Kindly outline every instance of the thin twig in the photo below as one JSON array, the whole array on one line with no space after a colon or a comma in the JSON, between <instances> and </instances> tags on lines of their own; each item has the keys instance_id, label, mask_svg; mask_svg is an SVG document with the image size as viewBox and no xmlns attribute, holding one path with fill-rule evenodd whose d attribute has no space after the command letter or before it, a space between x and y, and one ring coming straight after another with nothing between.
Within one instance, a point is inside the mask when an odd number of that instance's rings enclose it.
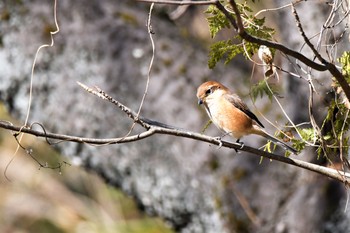
<instances>
[{"instance_id":1,"label":"thin twig","mask_svg":"<svg viewBox=\"0 0 350 233\"><path fill-rule=\"evenodd\" d=\"M260 14L266 12L276 11L281 10L285 8L287 8L291 6L292 4L296 5L303 1L304 0L298 0L293 3L290 3L279 7L273 8L269 8L261 10L254 15L254 17L256 17Z\"/></svg>"},{"instance_id":2,"label":"thin twig","mask_svg":"<svg viewBox=\"0 0 350 233\"><path fill-rule=\"evenodd\" d=\"M147 25L147 30L150 38L152 49L152 54L149 66L148 71L147 79L144 92L138 109L136 117L130 128L128 132L124 137L128 137L131 133L135 126L141 111L148 92L151 75L151 71L153 66L153 62L155 57L155 46L153 38L154 31L153 31L151 22L153 7L154 7L154 3L152 3L150 7L148 17L146 27Z\"/></svg>"},{"instance_id":3,"label":"thin twig","mask_svg":"<svg viewBox=\"0 0 350 233\"><path fill-rule=\"evenodd\" d=\"M323 148L324 146L324 144L321 131L314 117L313 110L313 95L315 91L315 89L312 83L312 80L310 76L309 77L308 85L309 87L309 97L308 106L310 122L314 130L314 145L316 142L317 138L319 138Z\"/></svg>"},{"instance_id":4,"label":"thin twig","mask_svg":"<svg viewBox=\"0 0 350 233\"><path fill-rule=\"evenodd\" d=\"M216 3L216 5L220 11L224 14L238 33L242 39L244 39L252 43L254 43L267 46L267 47L276 49L299 60L309 66L319 71L324 71L328 69L325 65L317 63L304 56L304 55L281 44L274 42L258 38L251 35L246 32L242 23L242 22L239 10L235 2L236 1L230 0L230 3L237 18L237 21L234 18L220 2ZM350 95L350 90L349 92L349 97ZM240 23L238 23L239 20Z\"/></svg>"},{"instance_id":5,"label":"thin twig","mask_svg":"<svg viewBox=\"0 0 350 233\"><path fill-rule=\"evenodd\" d=\"M29 94L28 104L26 116L24 125L27 125L30 113L32 100L32 94L33 84L34 74L36 63L40 50L47 47L53 47L54 45L54 40L53 36L59 32L59 27L57 19L57 0L55 0L54 3L53 11L54 15L54 21L56 30L54 31L50 31L50 37L51 41L50 44L44 44L38 47L32 64L31 71L30 79Z\"/></svg>"},{"instance_id":6,"label":"thin twig","mask_svg":"<svg viewBox=\"0 0 350 233\"><path fill-rule=\"evenodd\" d=\"M231 6L234 12L236 19L232 16L230 12L218 1L182 1L160 0L137 0L144 2L152 2L161 4L184 5L210 5L214 4L226 17L229 21L233 27L238 33L241 38L246 40L249 42L267 46L267 47L276 49L287 55L291 56L302 62L309 67L319 71L328 71L336 78L343 90L348 99L350 99L350 87L345 78L335 64L325 61L320 64L308 58L301 53L287 47L281 44L274 42L266 40L253 36L246 32L243 25L239 10L235 1L233 0L229 0Z\"/></svg>"},{"instance_id":7,"label":"thin twig","mask_svg":"<svg viewBox=\"0 0 350 233\"><path fill-rule=\"evenodd\" d=\"M292 11L295 18L296 23L300 33L303 38L305 43L307 44L312 51L316 57L321 63L326 64L327 62L315 48L313 44L311 43L309 39L306 35L304 31L298 14L293 4L292 5Z\"/></svg>"},{"instance_id":8,"label":"thin twig","mask_svg":"<svg viewBox=\"0 0 350 233\"><path fill-rule=\"evenodd\" d=\"M135 0L139 2L144 2L160 4L175 5L211 5L216 4L217 1L218 3L218 0L199 1L185 1L167 0Z\"/></svg>"},{"instance_id":9,"label":"thin twig","mask_svg":"<svg viewBox=\"0 0 350 233\"><path fill-rule=\"evenodd\" d=\"M126 143L128 142L141 140L155 134L162 134L171 135L179 137L189 138L194 140L206 142L220 147L224 147L248 152L257 156L261 156L273 160L299 167L315 172L334 179L344 183L350 183L350 173L343 171L338 171L334 169L325 167L307 162L278 155L247 146L239 143L235 143L219 140L215 137L212 137L175 127L140 116L137 119L137 114L129 109L129 108L111 97L100 89L96 92L91 88L81 85L88 91L94 95L99 94L103 99L107 100L116 105L133 120L147 130L139 134L127 137L119 138L102 139L78 137L74 136L50 133L45 130L44 132L31 129L31 128L15 126L4 121L0 121L0 128L1 128L34 135L39 137L56 139L96 145L115 144Z\"/></svg>"},{"instance_id":10,"label":"thin twig","mask_svg":"<svg viewBox=\"0 0 350 233\"><path fill-rule=\"evenodd\" d=\"M96 89L93 89L79 82L76 83L81 86L83 89L92 94L95 95L104 100L106 100L112 103L122 110L122 111L126 113L128 117L132 119L134 122L138 123L143 127L147 129L151 128L150 127L148 124L140 120L141 119L137 116L138 114L133 111L129 108L117 101L105 93L104 91L97 87L94 88Z\"/></svg>"},{"instance_id":11,"label":"thin twig","mask_svg":"<svg viewBox=\"0 0 350 233\"><path fill-rule=\"evenodd\" d=\"M315 144L311 144L311 143L303 139L299 130L294 123L290 118L286 112L282 105L272 90L268 83L266 79L264 80L269 91L272 95L282 112L283 114L287 119L289 123L290 123L297 133L302 141L309 146L315 146ZM286 135L283 131L281 131L285 136L291 139L290 136Z\"/></svg>"},{"instance_id":12,"label":"thin twig","mask_svg":"<svg viewBox=\"0 0 350 233\"><path fill-rule=\"evenodd\" d=\"M346 113L343 124L341 129L339 141L340 155L340 159L342 162L343 170L345 170L344 164L348 168L350 168L350 164L347 158L345 156L344 158L343 149L343 138L344 130L349 114L349 110L350 112L349 108L346 112Z\"/></svg>"},{"instance_id":13,"label":"thin twig","mask_svg":"<svg viewBox=\"0 0 350 233\"><path fill-rule=\"evenodd\" d=\"M30 78L29 91L29 95L28 99L27 110L23 127L27 126L30 114L32 103L33 87L33 83L35 68L39 53L43 48L49 47L53 47L54 45L54 37L52 37L60 31L60 29L58 24L57 15L57 0L54 0L53 7L53 17L56 30L54 31L50 31L50 37L51 41L50 44L44 44L38 47L35 54L31 68ZM7 177L7 171L10 165L16 156L20 147L18 143L17 147L10 160L7 164L4 171L4 175L7 180L11 180ZM22 141L23 136L22 133L18 139L19 143Z\"/></svg>"},{"instance_id":14,"label":"thin twig","mask_svg":"<svg viewBox=\"0 0 350 233\"><path fill-rule=\"evenodd\" d=\"M154 32L152 26L151 22L153 7L154 7L154 3L152 3L149 10L149 14L147 22L147 28L151 44L152 50L152 54L148 70L147 79L145 88L143 96L137 113L137 116L139 116L146 97L148 92L150 80L151 78L151 73L155 56L155 45L153 37Z\"/></svg>"},{"instance_id":15,"label":"thin twig","mask_svg":"<svg viewBox=\"0 0 350 233\"><path fill-rule=\"evenodd\" d=\"M255 43L260 45L264 45L268 47L277 49L285 54L293 57L299 60L309 67L319 71L324 71L328 70L337 80L340 86L343 88L344 92L348 99L350 99L350 87L339 69L333 64L324 60L321 64L317 63L310 59L306 57L302 54L294 50L288 48L281 44L261 39L253 36L246 32L241 20L240 12L235 1L233 0L229 0L236 17L236 19L232 16L220 2L217 2L216 5L220 11L224 14L238 33L242 39L244 39L252 43Z\"/></svg>"},{"instance_id":16,"label":"thin twig","mask_svg":"<svg viewBox=\"0 0 350 233\"><path fill-rule=\"evenodd\" d=\"M233 193L236 197L239 203L243 209L247 216L254 225L255 229L260 229L261 227L261 220L254 211L251 207L249 202L247 199L240 190L236 188L234 184L229 185L232 189Z\"/></svg>"},{"instance_id":17,"label":"thin twig","mask_svg":"<svg viewBox=\"0 0 350 233\"><path fill-rule=\"evenodd\" d=\"M32 134L38 137L49 138L81 143L85 143L95 145L128 143L129 142L141 140L150 136L157 134L173 135L173 136L189 138L194 140L206 142L215 145L237 150L245 151L260 157L261 156L273 160L288 164L312 171L339 181L344 183L346 182L350 182L350 173L342 171L338 171L334 169L303 161L278 155L244 145L243 148L241 144L224 141L220 141L215 137L208 136L198 133L185 130L165 128L158 126L151 126L151 128L143 133L125 138L121 142L120 138L101 139L78 137L69 135L57 134L39 131L28 128L23 128L0 121L0 128L16 131L22 130L22 133Z\"/></svg>"}]
</instances>

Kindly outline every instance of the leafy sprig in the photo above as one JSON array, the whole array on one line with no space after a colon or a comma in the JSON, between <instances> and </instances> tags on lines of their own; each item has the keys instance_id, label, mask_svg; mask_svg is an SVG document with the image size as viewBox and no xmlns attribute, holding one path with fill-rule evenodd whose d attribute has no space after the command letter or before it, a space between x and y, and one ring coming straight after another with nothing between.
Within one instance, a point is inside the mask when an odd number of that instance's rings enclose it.
<instances>
[{"instance_id":1,"label":"leafy sprig","mask_svg":"<svg viewBox=\"0 0 350 233\"><path fill-rule=\"evenodd\" d=\"M211 45L209 55L208 65L212 70L220 60L224 60L224 63L227 64L236 56L239 54L243 54L245 57L250 56L258 52L259 46L260 45L244 41L240 38L241 37L237 35L232 38L228 40L219 41ZM249 5L245 2L238 5L239 9L241 13L241 18L244 20L244 24L246 32L253 36L258 37L263 39L267 39L271 40L274 33L275 33L274 29L265 26L265 18L258 18L253 15L253 11ZM209 26L210 33L212 38L216 37L218 33L224 29L231 27L230 23L224 14L214 6L209 6L205 12L207 15L207 19ZM231 13L233 17L235 17L235 13ZM230 10L229 6L225 7ZM225 1L221 1L223 5Z\"/></svg>"}]
</instances>

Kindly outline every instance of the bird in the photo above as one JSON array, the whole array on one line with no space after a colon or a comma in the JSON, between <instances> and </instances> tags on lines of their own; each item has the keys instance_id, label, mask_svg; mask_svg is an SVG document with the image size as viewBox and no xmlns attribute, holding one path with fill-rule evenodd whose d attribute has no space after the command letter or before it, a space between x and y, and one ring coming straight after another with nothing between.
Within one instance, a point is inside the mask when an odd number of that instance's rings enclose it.
<instances>
[{"instance_id":1,"label":"bird","mask_svg":"<svg viewBox=\"0 0 350 233\"><path fill-rule=\"evenodd\" d=\"M198 87L197 92L198 104L203 105L208 115L217 128L237 139L236 143L240 143L240 139L244 136L253 134L262 136L296 155L298 151L284 142L266 132L263 125L256 116L255 114L250 111L248 107L237 94L232 93L226 86L216 81L208 81L203 83Z\"/></svg>"}]
</instances>

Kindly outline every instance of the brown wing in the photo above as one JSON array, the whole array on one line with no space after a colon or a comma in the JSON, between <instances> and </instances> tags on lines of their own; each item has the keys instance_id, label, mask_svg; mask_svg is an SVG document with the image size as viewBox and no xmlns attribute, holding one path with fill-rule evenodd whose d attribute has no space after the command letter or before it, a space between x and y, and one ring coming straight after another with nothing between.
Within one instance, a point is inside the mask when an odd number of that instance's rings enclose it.
<instances>
[{"instance_id":1,"label":"brown wing","mask_svg":"<svg viewBox=\"0 0 350 233\"><path fill-rule=\"evenodd\" d=\"M261 123L254 113L251 112L248 107L237 95L233 94L227 94L223 96L237 108L241 110L243 112L253 120L259 125L263 128L264 128L263 124Z\"/></svg>"}]
</instances>

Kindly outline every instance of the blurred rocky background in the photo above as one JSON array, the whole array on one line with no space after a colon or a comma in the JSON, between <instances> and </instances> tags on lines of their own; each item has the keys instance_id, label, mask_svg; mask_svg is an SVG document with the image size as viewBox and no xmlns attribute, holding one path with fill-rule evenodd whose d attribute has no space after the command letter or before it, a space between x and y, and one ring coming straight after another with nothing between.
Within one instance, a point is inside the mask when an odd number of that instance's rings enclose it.
<instances>
[{"instance_id":1,"label":"blurred rocky background","mask_svg":"<svg viewBox=\"0 0 350 233\"><path fill-rule=\"evenodd\" d=\"M77 232L127 233L131 232L136 233L163 233L172 232L167 224L163 223L160 218L150 217L139 211L135 202L120 191L107 185L97 174L91 171L87 172L81 168L69 165L66 160L49 146L35 137L25 137L21 144L33 150L33 155L40 161L56 167L61 163L63 167L54 170L42 168L25 153L21 151L14 157L17 144L10 133L3 130L0 133L0 165L1 169L0 188L0 232L8 233L31 232L43 233L47 232L54 233ZM3 106L0 106L0 113L1 119L15 121L9 117ZM3 173L6 166L10 166L6 173L7 179ZM9 164L12 158L13 162Z\"/></svg>"},{"instance_id":2,"label":"blurred rocky background","mask_svg":"<svg viewBox=\"0 0 350 233\"><path fill-rule=\"evenodd\" d=\"M0 219L4 222L2 232L31 232L31 228L20 224L36 216L35 225L49 225L61 232L168 232L158 220L147 220L134 221L129 219L141 219L142 214L134 212L130 199L120 199L114 187L131 197L138 209L150 216L158 216L177 232L349 232L349 211L345 211L346 191L341 184L312 173L280 163L263 160L257 157L191 140L161 135L141 141L119 145L94 146L64 142L50 147L44 146L33 150L33 154L53 166L65 160L73 165L62 167L62 175L56 170L37 169L36 162L24 155L16 156L6 172L12 182L2 176L1 183ZM40 51L33 81L33 95L29 122L41 122L47 131L87 137L107 138L125 136L133 122L112 105L87 93L77 85L77 81L92 86L96 85L132 109L137 110L144 91L152 50L146 26L149 4L132 1L90 0L69 1L59 0L57 14L60 31L55 37L55 46ZM204 111L198 107L195 94L197 86L209 79L221 81L242 96L254 112L260 111L272 121L282 125L287 121L276 104L266 99L259 100L254 107L249 96L250 86L262 77L262 71L256 68L252 79L252 65L239 55L227 66L220 64L213 70L207 68L208 48L211 42L203 12L207 7L190 7L176 19L171 18L177 6L156 6L152 18L156 53L147 97L141 115L200 133L208 119ZM24 120L27 109L31 67L37 47L50 41L49 32L55 29L53 18L53 1L34 0L0 1L0 98L9 113L21 124ZM282 104L296 124L307 121L307 85L302 80L281 74L279 84ZM303 43L296 30L289 8L270 15L268 21L278 32L278 41L298 49ZM317 32L324 20L322 4L302 4L298 9L302 19ZM15 146L14 140L4 139L2 144L11 146L1 150L0 164L2 173L10 160ZM248 145L259 147L266 143L263 139L252 136L242 140ZM316 161L316 155L311 148L297 158ZM288 3L287 1L265 1L256 7L279 6ZM319 120L324 116L326 110L321 96L317 103ZM328 74L316 84L322 94L327 92L322 82L330 82ZM46 143L39 138L25 140L27 147ZM212 125L205 133L214 136L221 135ZM277 57L277 63L287 69L291 63ZM74 168L78 165L101 178ZM266 121L262 120L270 133L275 131ZM219 36L226 38L233 33L228 31ZM53 149L64 156L51 155ZM76 219L84 219L81 227ZM119 223L130 228L120 229ZM112 188L107 188L100 178ZM33 227L33 232L41 232ZM136 218L129 217L135 213Z\"/></svg>"}]
</instances>

